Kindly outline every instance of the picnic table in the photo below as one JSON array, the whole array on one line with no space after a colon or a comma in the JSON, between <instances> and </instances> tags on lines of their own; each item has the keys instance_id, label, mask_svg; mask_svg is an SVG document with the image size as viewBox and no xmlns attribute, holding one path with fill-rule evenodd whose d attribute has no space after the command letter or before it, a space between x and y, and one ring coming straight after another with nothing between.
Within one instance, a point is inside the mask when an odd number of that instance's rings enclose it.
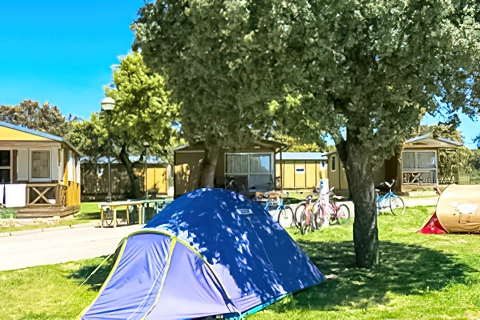
<instances>
[{"instance_id":1,"label":"picnic table","mask_svg":"<svg viewBox=\"0 0 480 320\"><path fill-rule=\"evenodd\" d=\"M146 215L146 208L152 207L154 211L158 213L162 209L169 203L174 200L170 198L157 198L159 199L139 200L113 201L114 202L102 202L98 203L98 208L100 209L101 217L101 227L104 227L105 218L107 210L111 210L113 215L112 220L114 229L117 227L117 210L125 208L126 214L126 218L127 224L130 224L130 216L132 209L137 209L138 215L138 222L140 225L144 223Z\"/></svg>"}]
</instances>

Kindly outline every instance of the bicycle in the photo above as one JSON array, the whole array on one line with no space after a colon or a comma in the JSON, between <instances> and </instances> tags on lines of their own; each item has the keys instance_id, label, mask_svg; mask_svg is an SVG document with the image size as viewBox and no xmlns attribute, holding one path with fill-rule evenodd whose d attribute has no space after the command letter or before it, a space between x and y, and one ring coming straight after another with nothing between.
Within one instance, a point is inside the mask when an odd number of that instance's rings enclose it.
<instances>
[{"instance_id":1,"label":"bicycle","mask_svg":"<svg viewBox=\"0 0 480 320\"><path fill-rule=\"evenodd\" d=\"M376 201L377 215L381 210L389 208L392 214L396 216L397 215L405 213L405 205L404 200L400 197L394 194L391 190L395 182L393 179L391 183L386 182L382 182L381 185L385 185L389 188L388 192L382 196L379 195L379 189L375 189L376 195Z\"/></svg>"},{"instance_id":2,"label":"bicycle","mask_svg":"<svg viewBox=\"0 0 480 320\"><path fill-rule=\"evenodd\" d=\"M295 216L299 215L298 223L297 227L299 228L301 234L306 235L309 231L313 232L319 228L319 223L317 220L319 216L317 213L320 206L318 200L312 203L312 199L313 199L312 195L308 195L305 201L302 201L298 206L295 212Z\"/></svg>"},{"instance_id":3,"label":"bicycle","mask_svg":"<svg viewBox=\"0 0 480 320\"><path fill-rule=\"evenodd\" d=\"M271 208L275 205L275 209L274 207L275 213L272 215L277 217L277 222L278 222L283 226L286 228L291 226L296 223L293 210L289 205L285 205L282 198L277 200L270 200L265 203L264 209L268 212L269 212ZM289 217L291 217L291 222L289 218ZM268 193L267 196L268 198Z\"/></svg>"},{"instance_id":4,"label":"bicycle","mask_svg":"<svg viewBox=\"0 0 480 320\"><path fill-rule=\"evenodd\" d=\"M332 187L326 194L328 197L328 203L323 202L318 209L321 211L321 218L319 219L322 223L322 226L326 219L328 219L330 224L336 223L340 225L348 225L350 222L351 216L349 207L345 204L338 204L337 200L340 200L341 198L333 193L334 187Z\"/></svg>"}]
</instances>

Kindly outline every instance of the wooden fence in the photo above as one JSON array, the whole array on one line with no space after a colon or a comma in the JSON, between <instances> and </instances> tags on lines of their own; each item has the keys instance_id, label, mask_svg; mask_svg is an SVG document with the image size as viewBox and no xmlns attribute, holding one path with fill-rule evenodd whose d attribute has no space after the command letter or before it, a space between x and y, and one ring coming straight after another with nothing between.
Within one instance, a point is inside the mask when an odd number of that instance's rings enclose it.
<instances>
[{"instance_id":1,"label":"wooden fence","mask_svg":"<svg viewBox=\"0 0 480 320\"><path fill-rule=\"evenodd\" d=\"M468 174L462 173L459 175L458 184L463 185L473 185L480 184L480 173L479 171L475 171L475 172Z\"/></svg>"},{"instance_id":2,"label":"wooden fence","mask_svg":"<svg viewBox=\"0 0 480 320\"><path fill-rule=\"evenodd\" d=\"M82 181L82 200L88 200L101 199L105 198L108 193L108 164L102 164L82 163L81 171ZM147 169L147 174L145 175L143 165L135 167L135 173L140 179L140 186L142 191L145 192L145 184L148 188L150 194L167 194L168 187L167 168L158 166L149 165ZM131 184L126 169L122 164L111 164L112 197L118 199L124 198L130 192Z\"/></svg>"}]
</instances>

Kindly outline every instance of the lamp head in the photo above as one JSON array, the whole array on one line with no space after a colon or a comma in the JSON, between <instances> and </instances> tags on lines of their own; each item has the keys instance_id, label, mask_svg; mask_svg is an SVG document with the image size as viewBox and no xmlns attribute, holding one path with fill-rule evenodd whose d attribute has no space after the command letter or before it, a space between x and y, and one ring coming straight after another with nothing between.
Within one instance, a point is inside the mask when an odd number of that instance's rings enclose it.
<instances>
[{"instance_id":1,"label":"lamp head","mask_svg":"<svg viewBox=\"0 0 480 320\"><path fill-rule=\"evenodd\" d=\"M111 111L114 109L115 105L115 101L113 98L109 97L105 97L101 102L101 107L103 111Z\"/></svg>"}]
</instances>

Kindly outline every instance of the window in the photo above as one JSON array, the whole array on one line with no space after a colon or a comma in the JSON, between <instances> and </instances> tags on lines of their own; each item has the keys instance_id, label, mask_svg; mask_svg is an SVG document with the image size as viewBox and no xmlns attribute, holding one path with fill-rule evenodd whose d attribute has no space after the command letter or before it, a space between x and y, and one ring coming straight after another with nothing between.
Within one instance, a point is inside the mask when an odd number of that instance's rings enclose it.
<instances>
[{"instance_id":1,"label":"window","mask_svg":"<svg viewBox=\"0 0 480 320\"><path fill-rule=\"evenodd\" d=\"M247 153L237 154L226 154L226 174L233 176L248 176L248 188L254 187L260 191L269 191L273 186L273 166L272 162L273 154Z\"/></svg>"},{"instance_id":2,"label":"window","mask_svg":"<svg viewBox=\"0 0 480 320\"><path fill-rule=\"evenodd\" d=\"M31 179L50 179L50 151L31 151Z\"/></svg>"},{"instance_id":3,"label":"window","mask_svg":"<svg viewBox=\"0 0 480 320\"><path fill-rule=\"evenodd\" d=\"M270 173L271 171L271 156L269 155L250 155L250 172L253 173Z\"/></svg>"},{"instance_id":4,"label":"window","mask_svg":"<svg viewBox=\"0 0 480 320\"><path fill-rule=\"evenodd\" d=\"M418 168L425 169L432 168L436 168L436 161L435 152L418 152L417 155L417 164Z\"/></svg>"},{"instance_id":5,"label":"window","mask_svg":"<svg viewBox=\"0 0 480 320\"><path fill-rule=\"evenodd\" d=\"M11 181L11 151L9 150L0 150L0 183L10 183Z\"/></svg>"},{"instance_id":6,"label":"window","mask_svg":"<svg viewBox=\"0 0 480 320\"><path fill-rule=\"evenodd\" d=\"M404 169L409 168L415 168L415 152L403 152L402 158L403 166Z\"/></svg>"},{"instance_id":7,"label":"window","mask_svg":"<svg viewBox=\"0 0 480 320\"><path fill-rule=\"evenodd\" d=\"M429 150L418 150L414 151L407 151L402 153L403 182L404 183L416 184L425 183L429 184L437 182L437 173L436 152Z\"/></svg>"},{"instance_id":8,"label":"window","mask_svg":"<svg viewBox=\"0 0 480 320\"><path fill-rule=\"evenodd\" d=\"M228 154L227 157L227 168L226 172L232 174L248 174L248 155L238 154Z\"/></svg>"},{"instance_id":9,"label":"window","mask_svg":"<svg viewBox=\"0 0 480 320\"><path fill-rule=\"evenodd\" d=\"M403 169L436 169L436 151L416 151L414 152L403 152L402 157L402 165Z\"/></svg>"},{"instance_id":10,"label":"window","mask_svg":"<svg viewBox=\"0 0 480 320\"><path fill-rule=\"evenodd\" d=\"M302 166L297 165L295 168L295 173L298 174L304 174L305 172L305 168L306 167Z\"/></svg>"},{"instance_id":11,"label":"window","mask_svg":"<svg viewBox=\"0 0 480 320\"><path fill-rule=\"evenodd\" d=\"M335 171L336 169L336 156L332 156L331 161L331 171Z\"/></svg>"}]
</instances>

